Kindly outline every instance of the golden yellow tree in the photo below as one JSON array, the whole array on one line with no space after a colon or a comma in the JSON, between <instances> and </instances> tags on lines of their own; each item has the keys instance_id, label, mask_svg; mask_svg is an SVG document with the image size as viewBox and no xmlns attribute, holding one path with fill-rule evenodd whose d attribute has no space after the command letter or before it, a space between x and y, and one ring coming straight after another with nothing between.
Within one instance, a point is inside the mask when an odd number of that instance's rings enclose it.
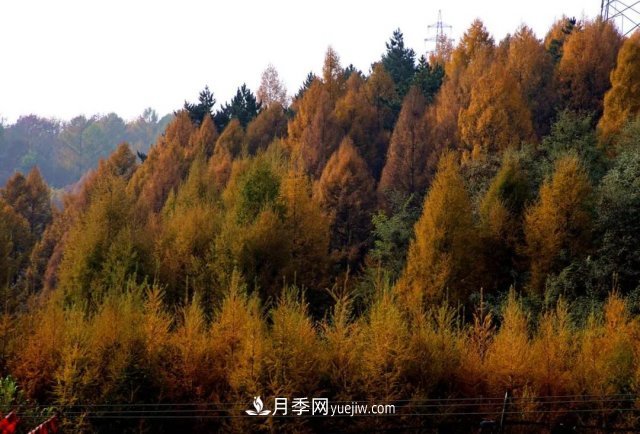
<instances>
[{"instance_id":1,"label":"golden yellow tree","mask_svg":"<svg viewBox=\"0 0 640 434\"><path fill-rule=\"evenodd\" d=\"M532 354L531 375L534 381L536 390L540 395L547 396L565 395L571 393L571 377L574 366L577 346L574 337L567 303L560 299L555 309L545 312L538 321L538 328L532 343Z\"/></svg>"},{"instance_id":2,"label":"golden yellow tree","mask_svg":"<svg viewBox=\"0 0 640 434\"><path fill-rule=\"evenodd\" d=\"M454 301L464 301L472 288L470 284L470 271L474 248L474 225L470 199L461 176L455 154L446 152L441 158L436 175L424 202L423 212L415 227L415 238L410 245L408 255L406 269L397 285L399 291L411 300L418 303L424 300L436 300L444 298L448 295Z\"/></svg>"},{"instance_id":3,"label":"golden yellow tree","mask_svg":"<svg viewBox=\"0 0 640 434\"><path fill-rule=\"evenodd\" d=\"M525 224L526 251L530 260L531 279L529 286L531 291L539 293L544 289L545 281L549 273L558 272L566 263L567 259L585 255L590 236L591 218L589 207L591 192L591 188L588 177L577 156L570 155L558 160L552 178L546 181L541 188L539 200L526 211Z\"/></svg>"},{"instance_id":4,"label":"golden yellow tree","mask_svg":"<svg viewBox=\"0 0 640 434\"><path fill-rule=\"evenodd\" d=\"M332 228L331 248L336 260L345 261L349 264L359 261L362 256L371 225L371 215L375 202L374 181L365 162L358 153L350 139L346 138L342 142L339 148L331 157L317 185L316 194L317 199L332 219Z\"/></svg>"},{"instance_id":5,"label":"golden yellow tree","mask_svg":"<svg viewBox=\"0 0 640 434\"><path fill-rule=\"evenodd\" d=\"M506 62L506 70L516 81L525 102L531 113L531 117L534 130L539 138L548 133L550 120L554 112L555 99L553 59L542 43L537 38L533 30L526 26L521 26L515 34L509 39L509 43Z\"/></svg>"},{"instance_id":6,"label":"golden yellow tree","mask_svg":"<svg viewBox=\"0 0 640 434\"><path fill-rule=\"evenodd\" d=\"M562 56L562 48L567 37L575 30L581 29L582 23L577 22L576 18L570 18L564 15L560 19L556 20L546 34L544 40L544 47L551 55L554 61L557 62Z\"/></svg>"},{"instance_id":7,"label":"golden yellow tree","mask_svg":"<svg viewBox=\"0 0 640 434\"><path fill-rule=\"evenodd\" d=\"M342 133L335 118L334 109L336 95L332 96L328 84L319 80L315 80L304 94L301 100L295 103L296 116L288 123L288 146L295 161L299 162L304 169L315 178L319 178L329 158L339 144L342 137ZM332 91L337 92L336 86L332 85Z\"/></svg>"},{"instance_id":8,"label":"golden yellow tree","mask_svg":"<svg viewBox=\"0 0 640 434\"><path fill-rule=\"evenodd\" d=\"M431 141L439 146L456 148L460 142L458 117L461 111L468 107L472 90L476 85L476 81L490 65L493 59L495 50L494 41L480 20L475 20L463 36L459 44L453 51L449 60L445 66L445 80L437 96L434 105L426 111L427 123L430 127Z\"/></svg>"},{"instance_id":9,"label":"golden yellow tree","mask_svg":"<svg viewBox=\"0 0 640 434\"><path fill-rule=\"evenodd\" d=\"M122 142L116 149L106 160L100 160L95 176L97 178L107 175L117 176L122 178L127 181L131 178L138 167L135 154L132 151L129 145L125 142Z\"/></svg>"},{"instance_id":10,"label":"golden yellow tree","mask_svg":"<svg viewBox=\"0 0 640 434\"><path fill-rule=\"evenodd\" d=\"M318 350L319 342L311 319L308 314L306 301L298 299L298 294L290 289L284 289L277 306L271 311L272 325L269 336L269 341L264 362L268 378L267 378L269 389L274 396L281 396L293 390L305 396L312 395L316 390L319 378L315 374L321 366L321 358Z\"/></svg>"},{"instance_id":11,"label":"golden yellow tree","mask_svg":"<svg viewBox=\"0 0 640 434\"><path fill-rule=\"evenodd\" d=\"M33 167L25 178L21 173L17 173L8 180L4 188L0 189L0 196L17 212L21 215L29 222L30 228L35 237L40 237L44 231L47 225L51 222L52 210L50 194L50 190L37 167Z\"/></svg>"},{"instance_id":12,"label":"golden yellow tree","mask_svg":"<svg viewBox=\"0 0 640 434\"><path fill-rule=\"evenodd\" d=\"M479 53L488 49L491 50L494 45L494 40L487 31L482 21L476 18L464 34L459 44L452 52L450 61L446 65L446 75L450 77L455 77L472 63Z\"/></svg>"},{"instance_id":13,"label":"golden yellow tree","mask_svg":"<svg viewBox=\"0 0 640 434\"><path fill-rule=\"evenodd\" d=\"M372 306L363 331L363 338L367 349L363 355L361 366L365 392L369 398L375 396L385 402L397 399L401 396L404 386L401 381L402 375L408 355L408 338L409 332L407 322L403 315L399 305L391 291L382 290Z\"/></svg>"},{"instance_id":14,"label":"golden yellow tree","mask_svg":"<svg viewBox=\"0 0 640 434\"><path fill-rule=\"evenodd\" d=\"M86 212L79 216L70 228L63 246L64 250L58 275L60 289L73 300L79 303L85 303L89 309L95 308L100 299L111 290L122 290L129 279L138 273L142 274L143 265L150 257L145 253L149 247L141 216L136 214L133 199L125 190L125 181L120 177L106 176L99 179Z\"/></svg>"},{"instance_id":15,"label":"golden yellow tree","mask_svg":"<svg viewBox=\"0 0 640 434\"><path fill-rule=\"evenodd\" d=\"M227 125L220 135L216 142L216 148L223 147L229 151L232 157L237 157L244 151L245 137L245 133L238 119L233 118Z\"/></svg>"},{"instance_id":16,"label":"golden yellow tree","mask_svg":"<svg viewBox=\"0 0 640 434\"><path fill-rule=\"evenodd\" d=\"M625 123L640 112L640 66L640 32L635 32L630 38L625 40L618 54L616 69L611 73L611 80L612 88L606 93L604 101L604 112L598 126L602 140L606 142L614 135L621 130Z\"/></svg>"},{"instance_id":17,"label":"golden yellow tree","mask_svg":"<svg viewBox=\"0 0 640 434\"><path fill-rule=\"evenodd\" d=\"M429 150L424 122L424 112L426 101L420 90L413 86L405 97L401 112L393 133L387 155L386 163L383 170L378 189L383 194L393 191L401 192L407 196L415 193L422 194L426 186L429 174L427 168L429 157Z\"/></svg>"},{"instance_id":18,"label":"golden yellow tree","mask_svg":"<svg viewBox=\"0 0 640 434\"><path fill-rule=\"evenodd\" d=\"M516 296L515 291L511 290L502 312L503 316L501 326L489 348L485 368L491 372L489 389L496 394L501 393L507 390L511 396L523 396L524 388L527 384L527 376L530 368L531 356L530 340L528 333L528 318Z\"/></svg>"},{"instance_id":19,"label":"golden yellow tree","mask_svg":"<svg viewBox=\"0 0 640 434\"><path fill-rule=\"evenodd\" d=\"M196 144L190 139L195 129L187 111L183 110L177 114L175 119L168 125L164 135L159 138L157 143L151 149L146 160L139 170L136 170L127 187L130 194L137 198L138 208L159 212L170 192L176 188L187 176L190 164L198 153L198 148L192 145Z\"/></svg>"},{"instance_id":20,"label":"golden yellow tree","mask_svg":"<svg viewBox=\"0 0 640 434\"><path fill-rule=\"evenodd\" d=\"M26 273L25 286L30 289L51 289L56 286L58 278L58 270L64 251L68 232L87 211L94 198L100 194L106 179L119 178L124 182L128 182L139 167L136 162L136 157L126 143L121 143L113 153L106 159L100 160L97 169L87 173L81 186L63 197L64 209L59 212L54 212L52 222L46 229L32 251L29 268ZM48 194L42 189L43 195L48 202ZM38 212L39 218L47 217L44 213ZM136 210L142 214L144 210ZM44 203L43 199L40 203Z\"/></svg>"},{"instance_id":21,"label":"golden yellow tree","mask_svg":"<svg viewBox=\"0 0 640 434\"><path fill-rule=\"evenodd\" d=\"M304 174L291 169L283 179L281 184L279 201L285 208L283 217L286 236L289 243L287 260L282 273L287 282L291 282L298 286L318 290L323 287L322 283L326 278L327 264L328 266L327 255L329 251L330 229L330 218L321 207L319 203L313 200L310 180Z\"/></svg>"},{"instance_id":22,"label":"golden yellow tree","mask_svg":"<svg viewBox=\"0 0 640 434\"><path fill-rule=\"evenodd\" d=\"M208 343L210 338L209 330L206 324L206 319L197 295L191 301L187 301L183 307L179 309L178 320L175 331L171 334L170 341L173 349L169 363L169 369L167 383L168 395L175 399L203 399L205 393L213 388L216 379L213 373L213 360L210 356Z\"/></svg>"},{"instance_id":23,"label":"golden yellow tree","mask_svg":"<svg viewBox=\"0 0 640 434\"><path fill-rule=\"evenodd\" d=\"M230 395L243 400L245 392L255 396L261 393L260 388L260 377L262 373L262 363L265 347L267 331L262 317L258 300L255 295L249 296L239 273L234 272L219 309L216 313L211 329L211 349L217 357L215 359L216 373L224 379L224 383L217 385L219 399Z\"/></svg>"},{"instance_id":24,"label":"golden yellow tree","mask_svg":"<svg viewBox=\"0 0 640 434\"><path fill-rule=\"evenodd\" d=\"M532 128L530 111L526 105L516 81L506 70L501 61L495 61L489 70L479 79L471 92L470 105L460 112L459 123L460 138L463 144L472 149L487 152L501 150L518 145L531 138L533 132Z\"/></svg>"},{"instance_id":25,"label":"golden yellow tree","mask_svg":"<svg viewBox=\"0 0 640 434\"><path fill-rule=\"evenodd\" d=\"M393 106L400 103L398 95L395 88L395 84L391 76L380 61L372 65L372 71L370 75L367 79L364 85L364 90L366 97L368 103L376 109L378 120L381 128L389 129L392 124L395 120L395 116Z\"/></svg>"},{"instance_id":26,"label":"golden yellow tree","mask_svg":"<svg viewBox=\"0 0 640 434\"><path fill-rule=\"evenodd\" d=\"M439 386L445 384L453 389L458 390L464 352L465 348L464 335L459 325L457 310L445 303L433 305L423 313L412 316L409 325L409 333L407 350L401 365L405 380L405 394L411 393L424 396L430 396L437 391Z\"/></svg>"},{"instance_id":27,"label":"golden yellow tree","mask_svg":"<svg viewBox=\"0 0 640 434\"><path fill-rule=\"evenodd\" d=\"M199 292L201 297L207 302L211 300L209 292L212 286L207 260L210 249L220 224L220 218L214 205L214 186L209 185L205 176L207 169L202 156L194 161L187 179L175 195L170 195L159 217L159 230L154 239L155 260L158 265L158 275L166 286L167 302L174 303L184 298L187 293Z\"/></svg>"},{"instance_id":28,"label":"golden yellow tree","mask_svg":"<svg viewBox=\"0 0 640 434\"><path fill-rule=\"evenodd\" d=\"M341 129L338 124L334 111L337 100L343 95L345 80L338 54L329 46L324 61L322 79L314 79L300 100L295 101L292 108L296 112L296 116L289 122L287 143L295 161L317 180L320 176L331 155L338 146L343 136Z\"/></svg>"},{"instance_id":29,"label":"golden yellow tree","mask_svg":"<svg viewBox=\"0 0 640 434\"><path fill-rule=\"evenodd\" d=\"M480 228L480 235L482 239L482 249L484 260L484 269L487 279L483 279L483 286L486 290L499 289L506 290L513 282L513 271L520 268L520 261L519 248L523 241L522 228L522 216L525 205L529 198L530 188L527 175L516 156L506 153L500 169L492 181L479 206Z\"/></svg>"},{"instance_id":30,"label":"golden yellow tree","mask_svg":"<svg viewBox=\"0 0 640 434\"><path fill-rule=\"evenodd\" d=\"M0 290L5 290L12 286L25 265L29 257L30 249L32 245L32 238L29 226L29 222L0 197ZM10 301L9 294L5 293L3 299L8 302Z\"/></svg>"},{"instance_id":31,"label":"golden yellow tree","mask_svg":"<svg viewBox=\"0 0 640 434\"><path fill-rule=\"evenodd\" d=\"M601 116L603 108L603 97L611 85L610 74L615 67L618 50L622 42L621 36L611 21L603 21L599 18L594 21L586 22L583 28L572 32L566 39L563 48L563 55L557 66L556 73L563 107L576 111L594 112L596 119Z\"/></svg>"},{"instance_id":32,"label":"golden yellow tree","mask_svg":"<svg viewBox=\"0 0 640 434\"><path fill-rule=\"evenodd\" d=\"M173 321L173 317L167 312L164 297L164 291L158 286L153 286L144 293L146 297L141 310L142 316L140 327L141 339L146 351L146 360L150 372L160 381L164 381L166 373L162 371L170 349L170 332Z\"/></svg>"},{"instance_id":33,"label":"golden yellow tree","mask_svg":"<svg viewBox=\"0 0 640 434\"><path fill-rule=\"evenodd\" d=\"M38 305L21 319L19 325L21 348L10 363L11 374L17 377L28 396L42 398L51 392L51 385L56 383L55 373L61 357L60 351L65 339L65 319L71 317L65 310L63 304L63 295L60 291L52 293L45 298L42 303Z\"/></svg>"},{"instance_id":34,"label":"golden yellow tree","mask_svg":"<svg viewBox=\"0 0 640 434\"><path fill-rule=\"evenodd\" d=\"M340 127L351 139L356 148L367 163L375 178L379 176L384 160L384 154L388 141L388 131L384 128L385 116L385 106L378 100L383 97L379 95L369 95L369 82L381 79L377 77L371 77L366 81L359 73L352 73L346 83L346 93L337 101L334 113L336 119ZM394 85L389 77L390 85Z\"/></svg>"},{"instance_id":35,"label":"golden yellow tree","mask_svg":"<svg viewBox=\"0 0 640 434\"><path fill-rule=\"evenodd\" d=\"M68 379L71 386L76 388L76 393L70 393L71 400L76 400L85 393L82 389L88 389L88 385L97 378L101 378L99 394L92 399L110 400L111 399L127 403L134 395L121 390L122 381L129 376L132 364L137 363L140 340L142 336L141 326L143 317L142 292L133 290L120 293L112 293L100 306L95 315L83 324L77 323L67 328L78 334L68 337L67 345L61 348L64 364L58 369L60 377ZM66 371L76 371L76 379ZM75 332L74 327L80 328Z\"/></svg>"},{"instance_id":36,"label":"golden yellow tree","mask_svg":"<svg viewBox=\"0 0 640 434\"><path fill-rule=\"evenodd\" d=\"M208 175L219 192L223 191L227 184L230 178L232 170L233 157L226 144L222 142L217 142L213 154L209 160L208 165Z\"/></svg>"},{"instance_id":37,"label":"golden yellow tree","mask_svg":"<svg viewBox=\"0 0 640 434\"><path fill-rule=\"evenodd\" d=\"M334 105L344 86L344 79L343 70L340 64L340 58L336 51L330 46L329 46L326 52L322 72L323 83L328 91L330 100Z\"/></svg>"},{"instance_id":38,"label":"golden yellow tree","mask_svg":"<svg viewBox=\"0 0 640 434\"><path fill-rule=\"evenodd\" d=\"M462 341L460 374L464 380L461 382L469 392L478 395L485 389L489 373L485 367L487 361L487 357L496 332L493 316L490 310L486 308L482 291L481 294L481 299L473 314L473 321L466 331Z\"/></svg>"},{"instance_id":39,"label":"golden yellow tree","mask_svg":"<svg viewBox=\"0 0 640 434\"><path fill-rule=\"evenodd\" d=\"M347 296L339 296L336 301L329 318L322 323L323 348L324 362L328 374L328 380L336 396L345 400L350 400L357 396L358 386L363 376L362 359L366 349L362 334L362 328L359 323L354 322L352 316L352 302Z\"/></svg>"},{"instance_id":40,"label":"golden yellow tree","mask_svg":"<svg viewBox=\"0 0 640 434\"><path fill-rule=\"evenodd\" d=\"M287 133L287 117L283 106L276 102L274 102L265 109L260 112L257 117L250 122L247 126L246 133L246 139L248 151L251 155L255 154L259 151L264 150L271 144L274 139L285 138Z\"/></svg>"},{"instance_id":41,"label":"golden yellow tree","mask_svg":"<svg viewBox=\"0 0 640 434\"><path fill-rule=\"evenodd\" d=\"M637 323L630 315L626 300L615 292L610 294L604 306L602 319L592 315L588 318L587 323L578 335L579 350L576 356L575 368L572 377L575 389L579 393L602 396L625 393L630 389L637 374L637 367L634 363L634 353L637 349L636 339L637 329Z\"/></svg>"},{"instance_id":42,"label":"golden yellow tree","mask_svg":"<svg viewBox=\"0 0 640 434\"><path fill-rule=\"evenodd\" d=\"M198 150L208 157L212 155L213 153L216 142L219 136L215 125L212 118L209 114L206 114L200 126L195 130L190 138L190 147Z\"/></svg>"}]
</instances>

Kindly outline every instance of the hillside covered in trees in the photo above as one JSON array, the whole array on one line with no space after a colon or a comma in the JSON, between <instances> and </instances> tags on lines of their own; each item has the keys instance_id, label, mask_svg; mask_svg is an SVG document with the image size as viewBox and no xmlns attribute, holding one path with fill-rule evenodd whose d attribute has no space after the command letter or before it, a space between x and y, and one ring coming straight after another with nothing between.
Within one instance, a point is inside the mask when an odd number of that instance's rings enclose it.
<instances>
[{"instance_id":1,"label":"hillside covered in trees","mask_svg":"<svg viewBox=\"0 0 640 434\"><path fill-rule=\"evenodd\" d=\"M462 426L467 433L484 417L500 415L508 395L508 420L545 426L637 427L640 380L640 80L640 31L624 38L609 22L562 18L540 39L525 25L498 42L477 19L456 45L440 39L436 53L418 58L395 30L381 56L366 73L346 64L332 48L327 49L321 76L310 73L295 95L288 97L274 67L266 69L256 95L243 84L230 102L217 107L213 92L206 87L196 102L185 102L142 158L134 138L100 160L60 207L51 205L46 164L74 164L74 177L96 158L81 162L66 156L54 160L37 149L56 149L38 138L13 153L12 168L38 163L29 173L13 173L0 191L0 288L3 302L0 324L0 372L18 391L0 394L0 413L20 405L24 417L57 409L68 430L104 432L246 431L289 432L359 431L375 428ZM327 397L331 400L396 404L397 415L385 418L241 418L253 397L261 395L271 407L273 396ZM15 143L26 117L0 134L0 143ZM152 417L167 404L193 417L182 419ZM71 136L73 121L44 134L62 141ZM163 122L142 117L140 122L160 126Z\"/></svg>"},{"instance_id":2,"label":"hillside covered in trees","mask_svg":"<svg viewBox=\"0 0 640 434\"><path fill-rule=\"evenodd\" d=\"M172 116L168 115L160 118L153 109L148 108L135 120L126 122L113 112L104 116L96 115L91 117L79 116L65 122L54 119L43 118L35 115L22 116L14 124L3 124L0 118L0 183L4 184L15 172L28 172L32 167L37 167L49 185L54 188L62 188L75 183L88 171L96 166L100 159L108 157L116 148L118 143L126 141L133 152L146 153L166 127Z\"/></svg>"}]
</instances>

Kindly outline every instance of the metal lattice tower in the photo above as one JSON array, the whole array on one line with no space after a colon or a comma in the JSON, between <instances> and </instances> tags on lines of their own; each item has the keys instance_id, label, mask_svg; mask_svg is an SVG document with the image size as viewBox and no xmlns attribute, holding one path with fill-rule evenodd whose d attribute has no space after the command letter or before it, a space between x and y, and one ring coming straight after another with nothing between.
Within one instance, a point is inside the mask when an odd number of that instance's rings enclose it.
<instances>
[{"instance_id":1,"label":"metal lattice tower","mask_svg":"<svg viewBox=\"0 0 640 434\"><path fill-rule=\"evenodd\" d=\"M618 24L623 35L628 35L640 27L640 1L630 0L626 0L622 1L618 0L601 0L601 16L604 21L610 20Z\"/></svg>"},{"instance_id":2,"label":"metal lattice tower","mask_svg":"<svg viewBox=\"0 0 640 434\"><path fill-rule=\"evenodd\" d=\"M441 10L439 10L438 15L437 22L433 24L427 26L429 32L433 34L434 29L436 35L428 37L423 40L426 42L435 42L435 48L430 53L434 54L438 52L447 45L449 41L449 37L445 34L445 30L451 30L453 26L443 23Z\"/></svg>"}]
</instances>

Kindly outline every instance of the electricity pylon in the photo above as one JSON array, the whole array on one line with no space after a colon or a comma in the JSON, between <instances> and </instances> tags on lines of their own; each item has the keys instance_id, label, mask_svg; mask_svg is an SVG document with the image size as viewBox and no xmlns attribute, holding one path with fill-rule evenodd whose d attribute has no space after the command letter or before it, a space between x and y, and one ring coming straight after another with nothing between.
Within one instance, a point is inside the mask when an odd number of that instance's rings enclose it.
<instances>
[{"instance_id":1,"label":"electricity pylon","mask_svg":"<svg viewBox=\"0 0 640 434\"><path fill-rule=\"evenodd\" d=\"M619 0L601 0L601 18L606 21L609 20L615 23L619 23L620 29L624 36L628 35L640 27L640 1L630 0L621 1Z\"/></svg>"}]
</instances>

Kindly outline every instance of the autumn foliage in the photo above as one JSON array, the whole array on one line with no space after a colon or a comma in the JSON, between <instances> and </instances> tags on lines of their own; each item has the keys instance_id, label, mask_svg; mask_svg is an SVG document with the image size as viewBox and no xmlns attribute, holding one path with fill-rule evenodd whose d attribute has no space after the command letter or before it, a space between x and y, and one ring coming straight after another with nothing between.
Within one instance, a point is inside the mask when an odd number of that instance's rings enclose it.
<instances>
[{"instance_id":1,"label":"autumn foliage","mask_svg":"<svg viewBox=\"0 0 640 434\"><path fill-rule=\"evenodd\" d=\"M543 42L526 25L497 43L481 21L476 19L455 46L443 40L438 53L418 59L396 29L381 58L366 72L347 64L329 47L318 75L310 74L295 96L289 97L273 65L265 70L256 96L243 84L230 102L215 112L213 93L206 87L197 103L184 103L145 156L122 142L71 190L53 195L37 169L11 175L0 193L0 375L13 377L31 404L59 408L68 431L109 432L251 432L311 432L397 428L397 419L355 418L351 426L338 419L291 420L226 417L243 415L252 397L303 396L396 404L404 413L402 421L422 429L454 423L476 428L476 413L494 418L500 410L489 401L496 398L514 421L554 426L574 411L584 413L583 423L618 428L634 423L632 417L588 397L605 397L623 406L622 397L639 393L638 292L640 281L640 206L639 33L624 38L610 22L563 19L554 24ZM135 405L159 412L166 405L189 405L192 411L223 412L225 417L98 419L89 407ZM411 417L430 404L429 417ZM554 398L565 395L579 397L565 402Z\"/></svg>"}]
</instances>

